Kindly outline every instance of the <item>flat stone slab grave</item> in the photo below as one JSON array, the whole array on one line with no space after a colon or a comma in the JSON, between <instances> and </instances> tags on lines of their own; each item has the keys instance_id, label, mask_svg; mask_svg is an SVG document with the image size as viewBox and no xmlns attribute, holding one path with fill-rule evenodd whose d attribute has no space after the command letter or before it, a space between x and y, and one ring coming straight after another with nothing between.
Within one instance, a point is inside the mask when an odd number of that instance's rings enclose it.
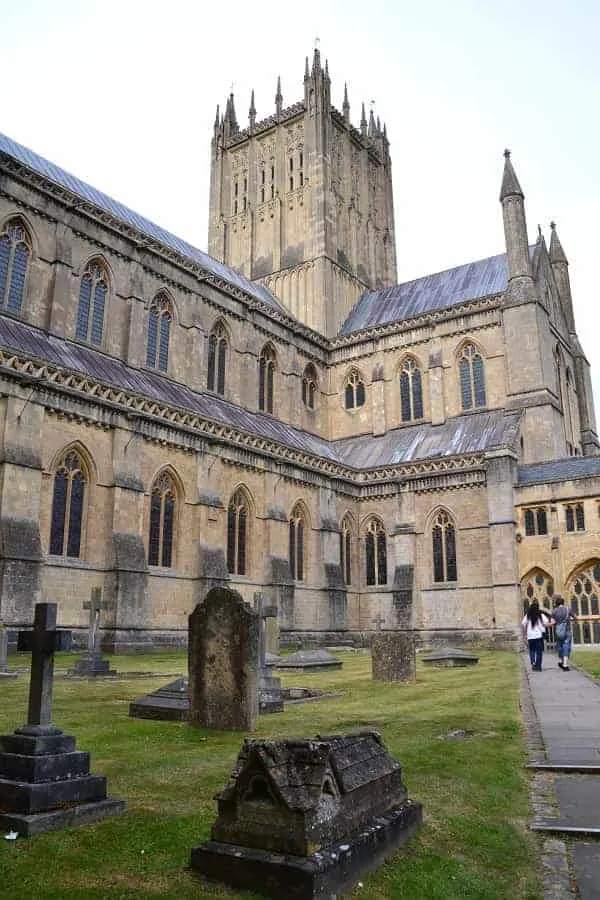
<instances>
[{"instance_id":1,"label":"flat stone slab grave","mask_svg":"<svg viewBox=\"0 0 600 900\"><path fill-rule=\"evenodd\" d=\"M324 650L301 650L282 658L282 660L276 664L275 668L295 672L316 672L330 670L341 669L343 664L339 658Z\"/></svg>"},{"instance_id":2,"label":"flat stone slab grave","mask_svg":"<svg viewBox=\"0 0 600 900\"><path fill-rule=\"evenodd\" d=\"M454 648L446 648L429 652L421 657L422 662L427 666L440 667L467 667L475 665L479 662L479 657L465 651Z\"/></svg>"},{"instance_id":3,"label":"flat stone slab grave","mask_svg":"<svg viewBox=\"0 0 600 900\"><path fill-rule=\"evenodd\" d=\"M131 703L129 707L129 716L157 720L187 721L189 713L188 679L182 677L175 680L146 695Z\"/></svg>"},{"instance_id":4,"label":"flat stone slab grave","mask_svg":"<svg viewBox=\"0 0 600 900\"><path fill-rule=\"evenodd\" d=\"M96 821L108 815L123 812L124 801L107 798L106 776L91 775L89 753L75 750L75 737L66 735L51 723L54 652L71 649L72 636L70 631L56 629L57 605L53 603L36 603L33 631L18 632L18 649L32 654L27 724L0 738L0 828L28 837L47 831Z\"/></svg>"}]
</instances>

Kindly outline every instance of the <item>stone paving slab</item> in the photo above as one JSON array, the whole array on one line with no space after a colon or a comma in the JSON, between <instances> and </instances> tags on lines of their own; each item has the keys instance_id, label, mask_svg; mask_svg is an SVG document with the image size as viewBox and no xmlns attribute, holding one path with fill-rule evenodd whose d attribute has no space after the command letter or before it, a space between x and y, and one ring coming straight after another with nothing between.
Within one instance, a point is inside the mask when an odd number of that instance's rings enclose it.
<instances>
[{"instance_id":1,"label":"stone paving slab","mask_svg":"<svg viewBox=\"0 0 600 900\"><path fill-rule=\"evenodd\" d=\"M600 843L575 842L572 849L574 863L577 875L577 883L579 891L580 900L600 900Z\"/></svg>"},{"instance_id":2,"label":"stone paving slab","mask_svg":"<svg viewBox=\"0 0 600 900\"><path fill-rule=\"evenodd\" d=\"M600 778L592 775L556 775L555 780L555 788L557 801L560 811L561 817L580 827L592 827L600 829Z\"/></svg>"}]
</instances>

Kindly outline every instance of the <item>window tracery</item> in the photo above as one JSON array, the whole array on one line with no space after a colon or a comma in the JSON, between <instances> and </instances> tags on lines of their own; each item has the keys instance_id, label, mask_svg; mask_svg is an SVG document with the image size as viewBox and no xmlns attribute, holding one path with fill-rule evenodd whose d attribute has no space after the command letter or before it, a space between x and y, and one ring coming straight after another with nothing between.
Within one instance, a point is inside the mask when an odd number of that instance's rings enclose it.
<instances>
[{"instance_id":1,"label":"window tracery","mask_svg":"<svg viewBox=\"0 0 600 900\"><path fill-rule=\"evenodd\" d=\"M146 363L148 367L164 372L168 372L168 367L170 332L172 317L171 303L166 295L160 293L152 302L149 309L147 355Z\"/></svg>"},{"instance_id":2,"label":"window tracery","mask_svg":"<svg viewBox=\"0 0 600 900\"><path fill-rule=\"evenodd\" d=\"M387 583L387 550L385 529L379 520L373 518L366 524L365 544L366 584L370 586L383 585Z\"/></svg>"},{"instance_id":3,"label":"window tracery","mask_svg":"<svg viewBox=\"0 0 600 900\"><path fill-rule=\"evenodd\" d=\"M274 388L274 376L276 361L276 357L275 352L272 347L266 346L262 351L259 360L259 410L271 413L273 412Z\"/></svg>"},{"instance_id":4,"label":"window tracery","mask_svg":"<svg viewBox=\"0 0 600 900\"><path fill-rule=\"evenodd\" d=\"M460 385L462 406L463 410L486 406L486 396L483 358L473 343L466 343L462 349L459 361Z\"/></svg>"},{"instance_id":5,"label":"window tracery","mask_svg":"<svg viewBox=\"0 0 600 900\"><path fill-rule=\"evenodd\" d=\"M423 417L422 379L420 370L414 359L408 358L403 363L400 373L400 386L401 414L402 422L408 422L424 418Z\"/></svg>"},{"instance_id":6,"label":"window tracery","mask_svg":"<svg viewBox=\"0 0 600 900\"><path fill-rule=\"evenodd\" d=\"M105 307L106 298L108 289L108 280L104 269L96 262L91 262L86 268L81 280L76 325L76 339L99 346L102 341Z\"/></svg>"},{"instance_id":7,"label":"window tracery","mask_svg":"<svg viewBox=\"0 0 600 900\"><path fill-rule=\"evenodd\" d=\"M209 338L207 377L207 388L221 395L225 395L225 386L226 364L228 344L227 333L223 325L219 322L213 330Z\"/></svg>"},{"instance_id":8,"label":"window tracery","mask_svg":"<svg viewBox=\"0 0 600 900\"><path fill-rule=\"evenodd\" d=\"M76 450L70 450L56 469L54 479L49 550L50 554L75 558L80 557L87 475L82 461Z\"/></svg>"},{"instance_id":9,"label":"window tracery","mask_svg":"<svg viewBox=\"0 0 600 900\"><path fill-rule=\"evenodd\" d=\"M432 530L433 556L433 566L434 582L457 582L457 576L456 539L454 523L448 513L442 510L435 517Z\"/></svg>"},{"instance_id":10,"label":"window tracery","mask_svg":"<svg viewBox=\"0 0 600 900\"><path fill-rule=\"evenodd\" d=\"M168 568L172 566L175 516L176 506L176 489L172 478L168 472L162 472L155 480L151 490L148 562L150 566L160 566Z\"/></svg>"},{"instance_id":11,"label":"window tracery","mask_svg":"<svg viewBox=\"0 0 600 900\"><path fill-rule=\"evenodd\" d=\"M353 533L352 524L349 516L345 516L341 523L340 534L340 562L343 580L346 585L351 585L352 581L352 539Z\"/></svg>"},{"instance_id":12,"label":"window tracery","mask_svg":"<svg viewBox=\"0 0 600 900\"><path fill-rule=\"evenodd\" d=\"M366 397L364 383L360 374L357 369L352 369L346 378L344 395L345 401L345 407L347 410L361 407L364 405Z\"/></svg>"},{"instance_id":13,"label":"window tracery","mask_svg":"<svg viewBox=\"0 0 600 900\"><path fill-rule=\"evenodd\" d=\"M303 581L305 576L305 542L306 520L305 514L301 505L297 504L292 511L289 522L289 562L292 580Z\"/></svg>"},{"instance_id":14,"label":"window tracery","mask_svg":"<svg viewBox=\"0 0 600 900\"><path fill-rule=\"evenodd\" d=\"M28 236L25 228L20 221L18 219L9 221L0 235L0 306L4 309L16 313L20 312L24 298L25 288L31 252Z\"/></svg>"},{"instance_id":15,"label":"window tracery","mask_svg":"<svg viewBox=\"0 0 600 900\"><path fill-rule=\"evenodd\" d=\"M228 509L227 540L227 561L228 571L233 574L247 575L247 567L248 523L249 517L248 502L242 490L237 490L232 496Z\"/></svg>"},{"instance_id":16,"label":"window tracery","mask_svg":"<svg viewBox=\"0 0 600 900\"><path fill-rule=\"evenodd\" d=\"M304 371L302 381L302 400L305 406L310 410L314 410L316 405L317 381L317 375L315 367L311 364L308 364Z\"/></svg>"}]
</instances>

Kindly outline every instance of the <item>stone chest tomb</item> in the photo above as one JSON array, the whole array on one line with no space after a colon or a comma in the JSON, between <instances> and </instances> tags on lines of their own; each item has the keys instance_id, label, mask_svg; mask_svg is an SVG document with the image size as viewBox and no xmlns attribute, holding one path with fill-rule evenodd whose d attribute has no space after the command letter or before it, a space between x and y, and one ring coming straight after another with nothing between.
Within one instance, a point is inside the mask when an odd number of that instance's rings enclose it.
<instances>
[{"instance_id":1,"label":"stone chest tomb","mask_svg":"<svg viewBox=\"0 0 600 900\"><path fill-rule=\"evenodd\" d=\"M272 897L299 898L329 897L350 889L365 872L375 867L418 827L422 819L422 805L409 800L402 779L402 765L389 754L376 731L355 734L293 741L245 740L227 787L218 796L218 817L212 828L212 840L191 850L191 867L207 876L241 888L259 890Z\"/></svg>"}]
</instances>

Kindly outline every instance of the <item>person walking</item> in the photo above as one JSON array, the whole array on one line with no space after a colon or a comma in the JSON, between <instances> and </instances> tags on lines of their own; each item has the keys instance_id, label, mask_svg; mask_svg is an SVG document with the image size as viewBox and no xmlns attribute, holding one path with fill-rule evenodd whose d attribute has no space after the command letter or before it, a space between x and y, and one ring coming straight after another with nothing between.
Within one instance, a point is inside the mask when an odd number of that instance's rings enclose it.
<instances>
[{"instance_id":1,"label":"person walking","mask_svg":"<svg viewBox=\"0 0 600 900\"><path fill-rule=\"evenodd\" d=\"M530 659L533 671L542 671L543 639L546 627L550 624L550 620L545 614L540 611L538 601L534 599L530 604L528 609L521 622L524 634L528 644Z\"/></svg>"},{"instance_id":2,"label":"person walking","mask_svg":"<svg viewBox=\"0 0 600 900\"><path fill-rule=\"evenodd\" d=\"M555 626L555 641L558 658L558 666L564 671L569 671L569 657L571 652L572 640L572 622L577 619L573 612L565 605L563 596L557 595L556 600L557 604L552 613L552 619Z\"/></svg>"}]
</instances>

